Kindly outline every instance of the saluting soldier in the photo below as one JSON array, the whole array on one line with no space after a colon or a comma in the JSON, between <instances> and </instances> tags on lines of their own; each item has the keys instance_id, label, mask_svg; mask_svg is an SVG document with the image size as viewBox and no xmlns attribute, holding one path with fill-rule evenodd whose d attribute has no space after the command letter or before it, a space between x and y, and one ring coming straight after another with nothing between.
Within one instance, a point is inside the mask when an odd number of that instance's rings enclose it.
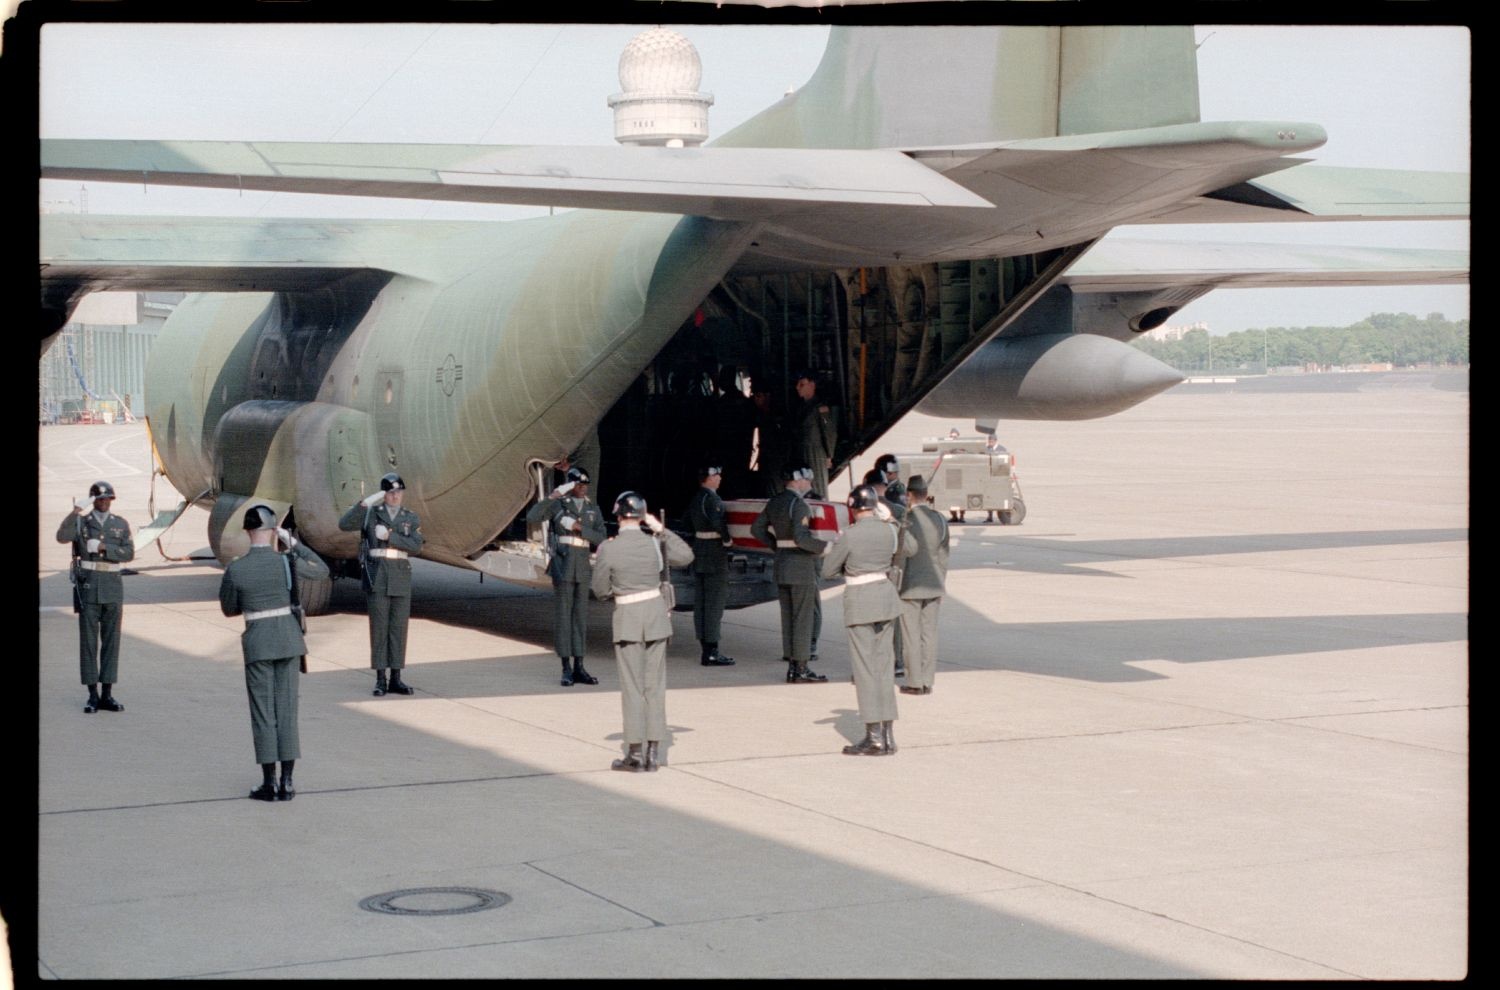
<instances>
[{"instance_id":1,"label":"saluting soldier","mask_svg":"<svg viewBox=\"0 0 1500 990\"><path fill-rule=\"evenodd\" d=\"M251 799L291 801L295 796L293 770L301 751L298 724L299 663L306 650L299 618L292 611L293 566L300 580L323 579L329 575L325 563L282 528L277 528L275 513L265 505L252 505L246 512L242 523L251 543L249 551L226 566L219 592L221 609L226 616L244 615L245 627L241 642L255 756L263 771L263 784L249 793ZM278 538L288 553L277 553L274 542ZM278 760L281 768L279 786L274 778Z\"/></svg>"},{"instance_id":2,"label":"saluting soldier","mask_svg":"<svg viewBox=\"0 0 1500 990\"><path fill-rule=\"evenodd\" d=\"M74 500L74 510L59 524L57 542L72 544L72 580L74 588L74 608L79 617L80 651L80 679L89 692L83 711L91 714L100 709L119 713L125 708L111 693L117 678L123 603L122 563L133 560L134 548L129 523L109 511L116 494L109 482L100 480L91 485L88 497Z\"/></svg>"},{"instance_id":3,"label":"saluting soldier","mask_svg":"<svg viewBox=\"0 0 1500 990\"><path fill-rule=\"evenodd\" d=\"M889 576L890 568L916 551L916 541L895 522L882 520L876 515L879 500L872 486L860 485L847 498L854 522L831 546L821 565L824 577L845 576L844 612L861 721L865 722L866 736L858 743L844 747L845 755L890 755L896 751L891 724L898 717L895 698L893 636L900 609L896 588Z\"/></svg>"},{"instance_id":4,"label":"saluting soldier","mask_svg":"<svg viewBox=\"0 0 1500 990\"><path fill-rule=\"evenodd\" d=\"M380 489L349 508L338 521L341 531L361 531L361 558L369 618L372 668L377 672L373 695L379 697L391 692L410 696L414 689L402 680L411 603L411 567L409 555L420 552L424 542L418 515L402 505L406 485L397 473L388 473L380 479Z\"/></svg>"},{"instance_id":5,"label":"saluting soldier","mask_svg":"<svg viewBox=\"0 0 1500 990\"><path fill-rule=\"evenodd\" d=\"M669 611L659 587L668 566L681 567L693 562L694 554L687 544L648 512L644 497L628 491L619 495L613 508L619 524L618 534L600 546L591 579L592 592L602 600L613 597L612 633L621 688L625 756L612 762L611 769L627 772L656 772L659 764L659 743L665 734L666 651L672 631ZM643 523L652 535L642 530Z\"/></svg>"},{"instance_id":6,"label":"saluting soldier","mask_svg":"<svg viewBox=\"0 0 1500 990\"><path fill-rule=\"evenodd\" d=\"M717 492L723 479L723 468L716 466L705 466L699 470L700 488L689 503L688 522L693 531L694 617L695 633L701 648L700 664L706 666L733 665L735 660L719 652L721 620L727 602L728 586L728 548L732 546L725 506Z\"/></svg>"},{"instance_id":7,"label":"saluting soldier","mask_svg":"<svg viewBox=\"0 0 1500 990\"><path fill-rule=\"evenodd\" d=\"M773 577L778 586L784 658L788 665L787 683L822 682L828 678L809 669L817 634L817 559L826 549L825 543L811 534L810 511L804 499L812 485L813 471L806 465L792 469L783 491L770 499L752 524L752 533L758 541L775 550Z\"/></svg>"},{"instance_id":8,"label":"saluting soldier","mask_svg":"<svg viewBox=\"0 0 1500 990\"><path fill-rule=\"evenodd\" d=\"M561 686L570 687L576 682L593 685L599 681L584 668L587 612L592 566L589 559L593 546L608 538L602 515L596 505L588 499L590 476L585 469L575 466L568 469L565 482L529 510L526 519L528 525L549 521L551 558L547 569L554 586L554 644L562 665Z\"/></svg>"},{"instance_id":9,"label":"saluting soldier","mask_svg":"<svg viewBox=\"0 0 1500 990\"><path fill-rule=\"evenodd\" d=\"M905 519L906 529L916 543L916 552L905 562L899 594L901 601L900 629L908 659L906 683L899 688L903 694L930 694L935 680L939 608L944 592L950 545L949 526L943 515L928 503L926 480L920 475L911 475L907 484L912 501Z\"/></svg>"}]
</instances>

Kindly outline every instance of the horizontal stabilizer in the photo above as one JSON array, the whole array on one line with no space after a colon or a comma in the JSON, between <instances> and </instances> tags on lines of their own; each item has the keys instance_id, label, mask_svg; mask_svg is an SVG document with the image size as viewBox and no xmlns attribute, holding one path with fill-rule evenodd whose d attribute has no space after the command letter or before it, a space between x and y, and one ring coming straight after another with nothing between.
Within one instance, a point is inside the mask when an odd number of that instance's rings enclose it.
<instances>
[{"instance_id":1,"label":"horizontal stabilizer","mask_svg":"<svg viewBox=\"0 0 1500 990\"><path fill-rule=\"evenodd\" d=\"M1460 220L1469 218L1471 175L1465 172L1430 172L1338 167L1300 164L1274 174L1260 176L1177 204L1146 222L1200 223L1349 221L1372 220Z\"/></svg>"},{"instance_id":2,"label":"horizontal stabilizer","mask_svg":"<svg viewBox=\"0 0 1500 990\"><path fill-rule=\"evenodd\" d=\"M1327 287L1373 285L1462 285L1468 283L1469 255L1464 251L1280 244L1248 244L1108 238L1097 243L1064 274L1060 281L1078 293L1136 292L1174 287Z\"/></svg>"}]
</instances>

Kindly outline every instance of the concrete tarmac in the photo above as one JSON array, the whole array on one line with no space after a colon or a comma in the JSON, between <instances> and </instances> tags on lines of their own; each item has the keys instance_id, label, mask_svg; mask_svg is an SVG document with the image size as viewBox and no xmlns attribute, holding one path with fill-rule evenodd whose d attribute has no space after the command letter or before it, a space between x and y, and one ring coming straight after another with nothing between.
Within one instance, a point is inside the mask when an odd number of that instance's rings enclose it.
<instances>
[{"instance_id":1,"label":"concrete tarmac","mask_svg":"<svg viewBox=\"0 0 1500 990\"><path fill-rule=\"evenodd\" d=\"M594 605L588 665L601 684L560 688L551 651L549 595L418 561L407 675L415 696L374 698L362 593L341 581L331 615L311 620L309 673L300 680L303 757L295 802L264 804L245 798L256 783L238 640L242 621L222 617L212 562L169 562L155 546L141 547L128 578L118 713L83 714L65 548L52 540L73 498L99 477L115 483L126 519L145 525L149 481L147 434L138 425L47 427L40 430L37 972L42 978L1045 977L1045 978L1454 979L1468 972L1468 381L1420 373L1341 382L1338 390L1212 387L1167 393L1135 409L1091 423L1003 423L1001 439L1016 454L1029 514L1018 527L981 524L971 515L957 537L943 606L939 672L930 696L899 695L898 754L856 759L839 753L860 734L838 591L825 592L820 685L785 685L775 602L726 615L723 647L736 667L702 668L686 614L674 616L665 767L655 775L608 770L620 747L618 676L608 647L608 607ZM855 465L860 474L885 450L913 450L951 422L908 416ZM163 541L166 554L206 553L205 511L193 514ZM396 892L393 906L423 914L361 910L362 900ZM156 505L176 504L160 478Z\"/></svg>"}]
</instances>

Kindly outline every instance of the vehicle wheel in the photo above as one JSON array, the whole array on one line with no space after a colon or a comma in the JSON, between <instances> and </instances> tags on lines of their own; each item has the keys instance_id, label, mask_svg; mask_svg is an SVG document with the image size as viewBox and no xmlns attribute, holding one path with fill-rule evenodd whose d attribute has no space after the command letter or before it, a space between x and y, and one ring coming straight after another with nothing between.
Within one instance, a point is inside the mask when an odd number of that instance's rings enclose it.
<instances>
[{"instance_id":1,"label":"vehicle wheel","mask_svg":"<svg viewBox=\"0 0 1500 990\"><path fill-rule=\"evenodd\" d=\"M298 579L297 586L300 602L307 616L318 616L328 613L333 586L332 577L315 580Z\"/></svg>"},{"instance_id":2,"label":"vehicle wheel","mask_svg":"<svg viewBox=\"0 0 1500 990\"><path fill-rule=\"evenodd\" d=\"M1005 510L1000 513L1000 519L1003 524L1010 525L1020 525L1024 519L1026 514L1026 510L1024 502L1016 498L1013 502L1013 508L1009 510Z\"/></svg>"}]
</instances>

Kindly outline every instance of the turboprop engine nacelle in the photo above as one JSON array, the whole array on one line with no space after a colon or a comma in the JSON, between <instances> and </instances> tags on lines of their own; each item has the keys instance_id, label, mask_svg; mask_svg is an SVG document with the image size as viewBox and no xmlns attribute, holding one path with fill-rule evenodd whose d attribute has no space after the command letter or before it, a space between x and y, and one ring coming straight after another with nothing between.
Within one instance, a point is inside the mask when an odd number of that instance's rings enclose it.
<instances>
[{"instance_id":1,"label":"turboprop engine nacelle","mask_svg":"<svg viewBox=\"0 0 1500 990\"><path fill-rule=\"evenodd\" d=\"M281 517L292 507L301 533L321 549L337 556L354 556L359 534L339 532L337 523L342 511L365 495L368 480L379 469L366 413L345 407L321 402L253 400L234 405L218 422L212 446L216 493L209 523L210 546L222 563L248 551L248 539L241 528L242 508L253 499L269 505Z\"/></svg>"},{"instance_id":2,"label":"turboprop engine nacelle","mask_svg":"<svg viewBox=\"0 0 1500 990\"><path fill-rule=\"evenodd\" d=\"M1125 343L1091 333L1066 333L993 340L983 346L917 406L920 413L941 417L958 417L1047 420L1076 420L1103 417L1129 408L1183 381L1180 372Z\"/></svg>"}]
</instances>

